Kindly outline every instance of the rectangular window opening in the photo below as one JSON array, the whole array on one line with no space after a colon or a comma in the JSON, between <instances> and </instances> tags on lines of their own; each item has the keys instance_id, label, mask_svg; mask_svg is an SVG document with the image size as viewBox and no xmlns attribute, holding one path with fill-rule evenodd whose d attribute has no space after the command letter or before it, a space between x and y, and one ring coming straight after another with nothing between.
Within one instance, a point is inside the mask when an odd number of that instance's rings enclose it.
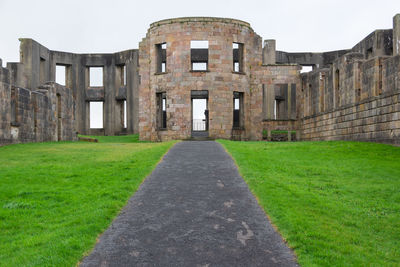
<instances>
[{"instance_id":1,"label":"rectangular window opening","mask_svg":"<svg viewBox=\"0 0 400 267\"><path fill-rule=\"evenodd\" d=\"M123 129L127 128L127 121L126 104L126 100L120 100L116 102L119 109L119 119L120 127Z\"/></svg>"},{"instance_id":2,"label":"rectangular window opening","mask_svg":"<svg viewBox=\"0 0 400 267\"><path fill-rule=\"evenodd\" d=\"M208 54L209 44L207 40L192 40L190 44L191 52L191 65L192 71L208 71Z\"/></svg>"},{"instance_id":3,"label":"rectangular window opening","mask_svg":"<svg viewBox=\"0 0 400 267\"><path fill-rule=\"evenodd\" d=\"M383 76L383 68L382 64L379 64L379 73L378 77L379 75L378 80L378 93L380 96L383 92L383 80L382 82Z\"/></svg>"},{"instance_id":4,"label":"rectangular window opening","mask_svg":"<svg viewBox=\"0 0 400 267\"><path fill-rule=\"evenodd\" d=\"M340 72L338 68L335 72L335 97L336 107L340 106Z\"/></svg>"},{"instance_id":5,"label":"rectangular window opening","mask_svg":"<svg viewBox=\"0 0 400 267\"><path fill-rule=\"evenodd\" d=\"M46 81L46 60L44 58L40 57L40 67L39 78L40 84L44 84Z\"/></svg>"},{"instance_id":6,"label":"rectangular window opening","mask_svg":"<svg viewBox=\"0 0 400 267\"><path fill-rule=\"evenodd\" d=\"M234 92L233 97L233 128L241 128L244 126L243 119L243 92Z\"/></svg>"},{"instance_id":7,"label":"rectangular window opening","mask_svg":"<svg viewBox=\"0 0 400 267\"><path fill-rule=\"evenodd\" d=\"M62 65L56 65L56 83L60 84L61 85L66 86L66 66Z\"/></svg>"},{"instance_id":8,"label":"rectangular window opening","mask_svg":"<svg viewBox=\"0 0 400 267\"><path fill-rule=\"evenodd\" d=\"M12 87L11 90L11 123L14 124L18 123L18 104L17 95L17 91L15 87Z\"/></svg>"},{"instance_id":9,"label":"rectangular window opening","mask_svg":"<svg viewBox=\"0 0 400 267\"><path fill-rule=\"evenodd\" d=\"M240 66L239 62L234 62L234 72L240 72Z\"/></svg>"},{"instance_id":10,"label":"rectangular window opening","mask_svg":"<svg viewBox=\"0 0 400 267\"><path fill-rule=\"evenodd\" d=\"M243 44L241 43L234 43L232 44L233 54L233 71L236 72L243 72Z\"/></svg>"},{"instance_id":11,"label":"rectangular window opening","mask_svg":"<svg viewBox=\"0 0 400 267\"><path fill-rule=\"evenodd\" d=\"M89 108L91 109L89 111L90 115L90 128L102 129L103 127L103 102L93 101L91 101L90 104Z\"/></svg>"},{"instance_id":12,"label":"rectangular window opening","mask_svg":"<svg viewBox=\"0 0 400 267\"><path fill-rule=\"evenodd\" d=\"M127 128L127 104L126 100L122 101L124 102L123 105L123 128Z\"/></svg>"},{"instance_id":13,"label":"rectangular window opening","mask_svg":"<svg viewBox=\"0 0 400 267\"><path fill-rule=\"evenodd\" d=\"M157 64L156 68L156 72L159 73L165 73L166 71L166 43L162 43L160 44L156 44L156 64Z\"/></svg>"},{"instance_id":14,"label":"rectangular window opening","mask_svg":"<svg viewBox=\"0 0 400 267\"><path fill-rule=\"evenodd\" d=\"M103 86L103 67L89 67L89 86L92 87L99 87Z\"/></svg>"},{"instance_id":15,"label":"rectangular window opening","mask_svg":"<svg viewBox=\"0 0 400 267\"><path fill-rule=\"evenodd\" d=\"M61 102L61 95L59 94L57 94L57 140L60 141L62 140L62 128L61 130L62 124L62 118L61 114L62 109Z\"/></svg>"},{"instance_id":16,"label":"rectangular window opening","mask_svg":"<svg viewBox=\"0 0 400 267\"><path fill-rule=\"evenodd\" d=\"M163 130L167 128L167 121L166 112L167 108L166 97L166 93L156 93L157 109L157 118L156 116L157 127L158 129Z\"/></svg>"},{"instance_id":17,"label":"rectangular window opening","mask_svg":"<svg viewBox=\"0 0 400 267\"><path fill-rule=\"evenodd\" d=\"M305 73L309 72L313 70L313 66L301 66L302 68L300 71L300 73Z\"/></svg>"}]
</instances>

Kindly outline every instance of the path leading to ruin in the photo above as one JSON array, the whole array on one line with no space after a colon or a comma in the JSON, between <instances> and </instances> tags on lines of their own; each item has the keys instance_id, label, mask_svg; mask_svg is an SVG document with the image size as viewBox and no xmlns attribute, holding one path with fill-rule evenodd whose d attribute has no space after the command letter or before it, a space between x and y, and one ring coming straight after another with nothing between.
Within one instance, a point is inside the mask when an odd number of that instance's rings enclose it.
<instances>
[{"instance_id":1,"label":"path leading to ruin","mask_svg":"<svg viewBox=\"0 0 400 267\"><path fill-rule=\"evenodd\" d=\"M285 244L278 233L276 233L240 175L233 161L220 144L212 141L178 142L168 153L142 185L110 227L100 238L98 243L90 255L83 260L81 266L250 266L297 266L292 252Z\"/></svg>"}]
</instances>

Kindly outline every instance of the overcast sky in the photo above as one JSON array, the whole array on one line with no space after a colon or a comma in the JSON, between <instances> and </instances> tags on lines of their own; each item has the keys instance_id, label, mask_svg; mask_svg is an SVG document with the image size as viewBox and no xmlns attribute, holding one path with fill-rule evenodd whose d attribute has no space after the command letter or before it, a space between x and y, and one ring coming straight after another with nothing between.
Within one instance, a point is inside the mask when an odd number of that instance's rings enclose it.
<instances>
[{"instance_id":1,"label":"overcast sky","mask_svg":"<svg viewBox=\"0 0 400 267\"><path fill-rule=\"evenodd\" d=\"M301 1L277 0L272 1L234 0L219 1L215 0L181 1L174 0L152 1L133 1L69 0L65 1L53 0L0 0L0 17L2 24L0 34L0 56L3 60L3 65L7 62L19 61L19 43L18 38L22 37L34 39L50 49L77 53L98 52L115 52L138 47L138 43L145 35L150 23L167 18L187 16L207 16L235 18L249 22L254 30L265 39L277 39L277 50L292 51L325 51L350 48L375 29L392 28L392 18L396 13L400 13L400 0L361 1L339 0L305 0Z\"/></svg>"}]
</instances>

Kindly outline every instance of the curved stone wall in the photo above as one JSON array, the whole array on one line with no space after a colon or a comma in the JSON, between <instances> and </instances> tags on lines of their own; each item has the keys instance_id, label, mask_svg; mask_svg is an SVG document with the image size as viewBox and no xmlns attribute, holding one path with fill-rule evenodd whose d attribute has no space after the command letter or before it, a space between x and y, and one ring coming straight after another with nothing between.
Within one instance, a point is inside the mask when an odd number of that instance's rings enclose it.
<instances>
[{"instance_id":1,"label":"curved stone wall","mask_svg":"<svg viewBox=\"0 0 400 267\"><path fill-rule=\"evenodd\" d=\"M209 136L215 138L231 138L233 121L233 92L243 92L244 114L249 114L251 74L252 67L261 65L262 39L253 31L248 23L238 20L218 18L178 18L160 21L152 24L145 38L140 45L140 73L141 77L140 96L140 116L139 130L141 139L160 140L191 138L192 123L191 118L192 111L191 98L191 91L208 91L209 129ZM191 49L190 45L192 40L207 40L209 45L208 54L208 71L191 71ZM165 130L157 130L156 92L165 92L167 105L166 109L167 119L167 126ZM234 72L233 65L233 43L243 44L243 68L241 72ZM157 74L157 44L166 43L166 72ZM249 120L244 120L244 130L248 127Z\"/></svg>"}]
</instances>

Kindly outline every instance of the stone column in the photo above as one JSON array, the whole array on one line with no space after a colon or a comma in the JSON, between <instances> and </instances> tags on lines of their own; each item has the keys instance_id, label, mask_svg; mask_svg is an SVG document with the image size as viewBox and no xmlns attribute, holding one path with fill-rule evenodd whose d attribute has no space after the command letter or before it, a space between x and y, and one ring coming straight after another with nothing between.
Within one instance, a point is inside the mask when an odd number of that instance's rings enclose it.
<instances>
[{"instance_id":1,"label":"stone column","mask_svg":"<svg viewBox=\"0 0 400 267\"><path fill-rule=\"evenodd\" d=\"M393 56L400 55L400 14L396 14L393 18Z\"/></svg>"},{"instance_id":2,"label":"stone column","mask_svg":"<svg viewBox=\"0 0 400 267\"><path fill-rule=\"evenodd\" d=\"M264 40L263 57L263 63L264 65L269 64L276 64L276 41L271 39L272 40Z\"/></svg>"}]
</instances>

